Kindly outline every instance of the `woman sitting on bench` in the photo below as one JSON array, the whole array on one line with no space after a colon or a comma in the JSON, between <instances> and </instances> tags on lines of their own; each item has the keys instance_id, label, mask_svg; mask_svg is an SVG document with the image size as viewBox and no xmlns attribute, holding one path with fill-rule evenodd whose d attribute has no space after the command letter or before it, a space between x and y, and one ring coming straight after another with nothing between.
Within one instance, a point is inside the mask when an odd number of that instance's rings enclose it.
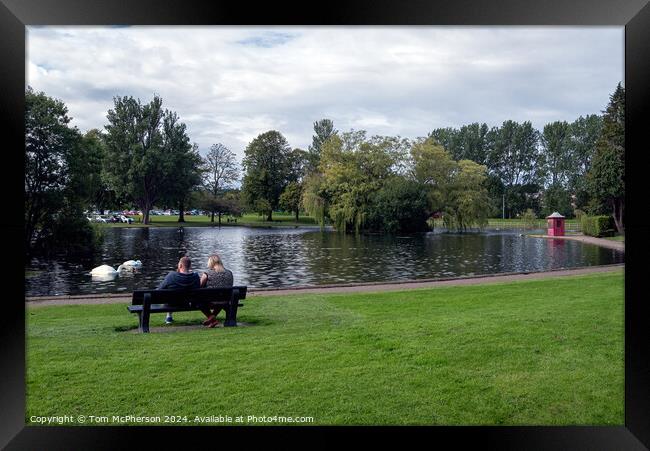
<instances>
[{"instance_id":1,"label":"woman sitting on bench","mask_svg":"<svg viewBox=\"0 0 650 451\"><path fill-rule=\"evenodd\" d=\"M233 288L233 275L231 271L225 268L219 255L213 253L208 260L208 270L201 275L200 284L201 287L214 288ZM216 318L218 314L222 309L221 307L215 307L212 312L208 307L202 311L207 318L202 324L208 327L213 328L219 324Z\"/></svg>"}]
</instances>

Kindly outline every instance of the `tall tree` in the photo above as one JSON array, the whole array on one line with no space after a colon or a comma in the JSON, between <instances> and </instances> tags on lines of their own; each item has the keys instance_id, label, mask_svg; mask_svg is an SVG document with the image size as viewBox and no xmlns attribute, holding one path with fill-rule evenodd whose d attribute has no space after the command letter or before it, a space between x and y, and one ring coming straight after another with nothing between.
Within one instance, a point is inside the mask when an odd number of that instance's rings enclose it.
<instances>
[{"instance_id":1,"label":"tall tree","mask_svg":"<svg viewBox=\"0 0 650 451\"><path fill-rule=\"evenodd\" d=\"M219 198L223 190L239 179L239 169L235 154L222 143L212 144L209 151L203 161L203 182L204 186L215 199ZM214 222L214 217L217 209L209 209L211 212L211 222ZM213 205L221 205L217 203Z\"/></svg>"},{"instance_id":2,"label":"tall tree","mask_svg":"<svg viewBox=\"0 0 650 451\"><path fill-rule=\"evenodd\" d=\"M169 180L161 197L164 202L176 206L179 210L179 217L178 222L185 222L184 215L185 206L189 200L191 191L201 184L201 168L202 160L198 150L198 144L190 144L190 139L186 132L186 124L179 122L178 115L174 112L166 111L162 122L163 143L162 143L164 154L169 156L169 163L173 168L173 175Z\"/></svg>"},{"instance_id":3,"label":"tall tree","mask_svg":"<svg viewBox=\"0 0 650 451\"><path fill-rule=\"evenodd\" d=\"M70 161L74 149L78 144L79 136L77 131L69 126L71 119L68 115L68 109L62 101L49 97L43 92L36 92L29 86L25 93L25 222L25 253L30 251L34 242L38 240L53 217L65 204L65 195L71 179Z\"/></svg>"},{"instance_id":4,"label":"tall tree","mask_svg":"<svg viewBox=\"0 0 650 451\"><path fill-rule=\"evenodd\" d=\"M64 103L41 92L36 93L29 86L25 93L25 218L24 248L27 255L37 250L43 251L86 252L95 249L96 235L83 214L83 210L88 207L101 167L101 152L82 136L76 128L68 126L71 119Z\"/></svg>"},{"instance_id":5,"label":"tall tree","mask_svg":"<svg viewBox=\"0 0 650 451\"><path fill-rule=\"evenodd\" d=\"M540 157L538 148L539 134L527 120L521 124L507 119L500 127L493 127L486 138L489 145L489 149L486 161L491 175L496 176L500 181L503 188L500 199L504 207L510 217L525 210L526 206L518 201L522 192L521 186L535 184L540 178Z\"/></svg>"},{"instance_id":6,"label":"tall tree","mask_svg":"<svg viewBox=\"0 0 650 451\"><path fill-rule=\"evenodd\" d=\"M453 154L455 159L462 159L471 160L483 165L487 164L487 156L489 144L488 139L489 128L486 124L473 123L468 125L463 126L458 130L455 141L455 153Z\"/></svg>"},{"instance_id":7,"label":"tall tree","mask_svg":"<svg viewBox=\"0 0 650 451\"><path fill-rule=\"evenodd\" d=\"M180 123L176 113L162 109L162 99L156 94L150 103L144 104L130 96L114 97L114 108L108 111L105 140L107 153L106 170L112 185L119 195L129 195L143 212L143 223L148 224L150 211L157 201L178 202L184 201L189 187L195 182L192 173L197 160L189 141L184 124Z\"/></svg>"},{"instance_id":8,"label":"tall tree","mask_svg":"<svg viewBox=\"0 0 650 451\"><path fill-rule=\"evenodd\" d=\"M602 131L596 145L596 149L588 177L588 183L592 194L595 200L609 208L612 213L616 227L619 233L624 233L625 180L625 90L620 82L610 97L610 101L603 115Z\"/></svg>"},{"instance_id":9,"label":"tall tree","mask_svg":"<svg viewBox=\"0 0 650 451\"><path fill-rule=\"evenodd\" d=\"M567 187L568 179L568 173L571 169L572 152L571 131L570 125L564 121L556 121L545 125L542 135L542 144L544 152L544 171L548 185Z\"/></svg>"},{"instance_id":10,"label":"tall tree","mask_svg":"<svg viewBox=\"0 0 650 451\"><path fill-rule=\"evenodd\" d=\"M458 144L458 130L452 127L446 127L444 128L438 128L429 133L428 137L434 139L436 143L443 147L450 155L453 158L460 152Z\"/></svg>"},{"instance_id":11,"label":"tall tree","mask_svg":"<svg viewBox=\"0 0 650 451\"><path fill-rule=\"evenodd\" d=\"M260 213L266 215L268 221L272 221L272 211L278 207L280 195L289 181L290 175L290 148L288 142L280 132L272 130L259 135L247 146L242 164L245 172L242 185L242 194L247 204Z\"/></svg>"},{"instance_id":12,"label":"tall tree","mask_svg":"<svg viewBox=\"0 0 650 451\"><path fill-rule=\"evenodd\" d=\"M594 114L583 117L582 115L571 124L572 155L571 162L571 170L569 174L569 188L575 195L576 208L584 210L589 201L589 190L587 184L587 174L590 170L597 142L600 136L602 128L602 116Z\"/></svg>"},{"instance_id":13,"label":"tall tree","mask_svg":"<svg viewBox=\"0 0 650 451\"><path fill-rule=\"evenodd\" d=\"M301 182L306 175L310 172L310 168L311 162L309 153L299 148L295 148L289 153L288 157L289 173L288 180L294 182Z\"/></svg>"},{"instance_id":14,"label":"tall tree","mask_svg":"<svg viewBox=\"0 0 650 451\"><path fill-rule=\"evenodd\" d=\"M312 138L312 143L308 149L308 172L313 172L318 166L320 162L322 147L325 141L339 132L333 128L334 126L332 120L328 119L323 119L313 123L314 134Z\"/></svg>"}]
</instances>

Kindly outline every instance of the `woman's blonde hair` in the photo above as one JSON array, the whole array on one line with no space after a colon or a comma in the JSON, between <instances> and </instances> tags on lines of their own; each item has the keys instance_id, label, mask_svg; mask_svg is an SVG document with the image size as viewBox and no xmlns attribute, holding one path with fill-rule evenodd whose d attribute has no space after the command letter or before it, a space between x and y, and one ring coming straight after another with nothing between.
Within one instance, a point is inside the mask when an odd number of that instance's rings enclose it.
<instances>
[{"instance_id":1,"label":"woman's blonde hair","mask_svg":"<svg viewBox=\"0 0 650 451\"><path fill-rule=\"evenodd\" d=\"M224 272L225 270L223 263L219 255L218 254L214 254L209 256L208 261L208 268L218 272Z\"/></svg>"}]
</instances>

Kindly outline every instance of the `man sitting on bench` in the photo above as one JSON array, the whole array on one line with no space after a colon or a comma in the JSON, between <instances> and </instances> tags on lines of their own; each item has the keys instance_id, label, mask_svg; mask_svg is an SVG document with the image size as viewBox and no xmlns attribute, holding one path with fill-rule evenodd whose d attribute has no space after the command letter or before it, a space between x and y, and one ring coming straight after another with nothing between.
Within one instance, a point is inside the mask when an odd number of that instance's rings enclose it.
<instances>
[{"instance_id":1,"label":"man sitting on bench","mask_svg":"<svg viewBox=\"0 0 650 451\"><path fill-rule=\"evenodd\" d=\"M200 277L198 273L191 271L191 261L189 257L185 256L179 260L176 271L169 272L157 289L184 289L200 288ZM171 312L168 312L165 320L165 324L171 324L173 320Z\"/></svg>"}]
</instances>

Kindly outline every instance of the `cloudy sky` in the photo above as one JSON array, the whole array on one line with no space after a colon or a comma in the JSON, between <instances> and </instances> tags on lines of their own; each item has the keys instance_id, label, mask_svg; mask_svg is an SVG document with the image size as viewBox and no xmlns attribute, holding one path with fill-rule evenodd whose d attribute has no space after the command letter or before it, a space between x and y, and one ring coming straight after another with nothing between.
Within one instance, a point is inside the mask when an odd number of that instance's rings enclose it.
<instances>
[{"instance_id":1,"label":"cloudy sky","mask_svg":"<svg viewBox=\"0 0 650 451\"><path fill-rule=\"evenodd\" d=\"M572 120L582 115L602 112L617 83L623 80L624 29L620 27L238 27L140 27L27 27L27 83L37 90L65 101L74 124L84 131L103 127L114 96L132 95L147 103L155 93L162 97L164 107L175 110L187 125L191 140L205 153L211 144L221 142L242 158L245 146L259 134L272 129L282 132L292 146L306 149L311 142L313 121L329 117L338 130L363 129L370 135L397 135L410 138L425 136L435 127L456 127L476 121L499 126L504 120L531 121L537 129L554 120Z\"/></svg>"}]
</instances>

